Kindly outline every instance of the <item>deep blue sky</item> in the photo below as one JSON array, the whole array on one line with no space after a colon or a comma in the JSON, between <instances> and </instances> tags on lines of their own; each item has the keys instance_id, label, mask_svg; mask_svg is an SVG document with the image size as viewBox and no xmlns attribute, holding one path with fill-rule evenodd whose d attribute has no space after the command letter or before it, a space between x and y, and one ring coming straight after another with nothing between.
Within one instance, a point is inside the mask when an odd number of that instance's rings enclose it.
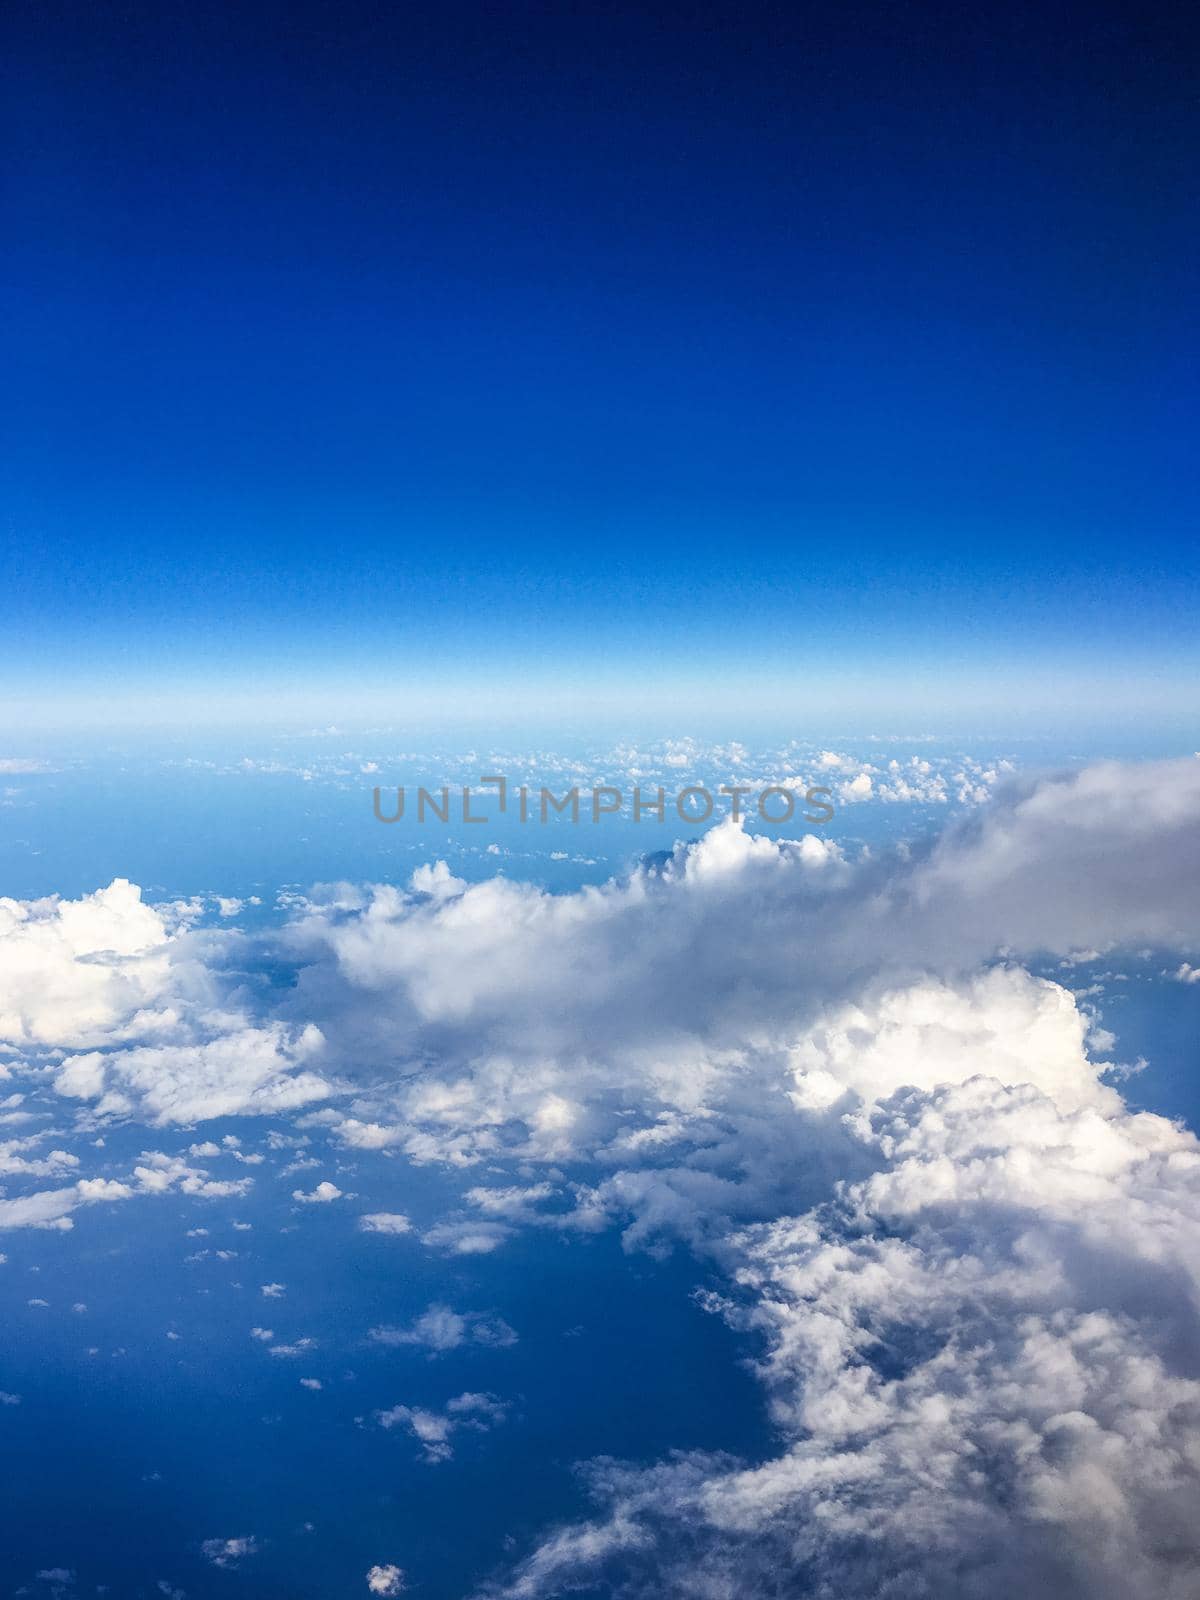
<instances>
[{"instance_id":1,"label":"deep blue sky","mask_svg":"<svg viewBox=\"0 0 1200 1600\"><path fill-rule=\"evenodd\" d=\"M896 5L670 7L66 4L16 3L5 26L5 303L2 726L191 717L334 717L647 707L669 721L737 712L767 675L762 710L965 725L1185 718L1200 678L1195 521L1196 39L1180 8Z\"/></svg>"}]
</instances>

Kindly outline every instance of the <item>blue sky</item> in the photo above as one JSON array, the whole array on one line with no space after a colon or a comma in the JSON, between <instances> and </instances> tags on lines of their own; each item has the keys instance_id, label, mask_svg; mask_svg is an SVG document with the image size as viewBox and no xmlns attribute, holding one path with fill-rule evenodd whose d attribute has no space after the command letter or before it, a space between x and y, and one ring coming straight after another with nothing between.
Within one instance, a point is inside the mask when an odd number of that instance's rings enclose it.
<instances>
[{"instance_id":1,"label":"blue sky","mask_svg":"<svg viewBox=\"0 0 1200 1600\"><path fill-rule=\"evenodd\" d=\"M443 7L423 14L263 5L220 17L189 6L110 11L53 5L19 7L10 20L6 388L4 722L13 727L191 719L289 723L391 713L438 723L472 714L583 721L642 712L661 734L678 714L737 716L757 692L768 716L918 717L947 728L1186 720L1197 680L1194 379L1183 340L1197 238L1187 190L1195 125L1182 21L1013 7L981 29L948 7L905 19L876 7L806 12Z\"/></svg>"}]
</instances>

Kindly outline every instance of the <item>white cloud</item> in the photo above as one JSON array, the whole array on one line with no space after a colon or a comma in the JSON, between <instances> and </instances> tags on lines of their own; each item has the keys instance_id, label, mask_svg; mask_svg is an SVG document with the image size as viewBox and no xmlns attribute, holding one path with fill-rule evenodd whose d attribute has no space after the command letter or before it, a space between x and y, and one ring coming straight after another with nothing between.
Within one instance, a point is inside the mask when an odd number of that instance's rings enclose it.
<instances>
[{"instance_id":1,"label":"white cloud","mask_svg":"<svg viewBox=\"0 0 1200 1600\"><path fill-rule=\"evenodd\" d=\"M818 838L780 842L727 824L623 881L559 897L503 879L467 886L443 865L418 871L408 892L387 886L302 908L280 938L301 974L271 1017L203 1022L184 1006L188 1036L137 1044L123 966L102 952L99 1021L66 1004L57 1024L22 991L20 1030L75 1053L55 1065L63 1093L114 1113L189 1121L218 1107L300 1106L307 1037L321 1058L321 1090L354 1082L350 1116L329 1108L303 1120L379 1165L440 1163L465 1186L422 1242L460 1256L496 1250L520 1228L622 1228L629 1248L665 1249L684 1239L724 1271L726 1289L703 1298L753 1346L778 1444L753 1466L690 1452L649 1468L593 1466L594 1518L550 1532L511 1577L507 1593L526 1597L591 1586L639 1597L789 1592L868 1597L1084 1593L1106 1600L1189 1600L1200 1551L1194 1516L1200 1474L1200 1143L1164 1119L1131 1113L1094 1058L1105 1038L1071 993L1020 964L1090 950L1151 948L1165 972L1200 946L1200 762L1130 767L1110 764L1008 788L930 847L852 863ZM211 1197L224 1186L205 1171L160 1155L124 1173L0 1201L0 1225L66 1226L80 1204L170 1190ZM487 1430L506 1414L502 1401L468 1392L439 1409L400 1404L376 1416L445 1461L461 1429ZM831 780L930 803L960 780L935 766L847 765L832 751ZM460 1349L489 1324L437 1303L408 1327L375 1329L377 1340L436 1352ZM67 966L53 906L24 916L52 928L53 971ZM364 1232L407 1232L407 1219L382 1211L359 1219ZM998 773L962 768L962 785L991 792ZM177 948L154 1004L179 993ZM42 1163L55 1155L20 1146L9 1159Z\"/></svg>"},{"instance_id":2,"label":"white cloud","mask_svg":"<svg viewBox=\"0 0 1200 1600\"><path fill-rule=\"evenodd\" d=\"M42 1133L14 1140L0 1141L0 1176L12 1175L50 1177L61 1176L79 1167L79 1158L70 1152L54 1149L41 1156L31 1154L50 1134Z\"/></svg>"},{"instance_id":3,"label":"white cloud","mask_svg":"<svg viewBox=\"0 0 1200 1600\"><path fill-rule=\"evenodd\" d=\"M499 1223L466 1221L449 1221L437 1224L424 1232L422 1240L427 1246L455 1255L481 1255L493 1253L512 1235L512 1229Z\"/></svg>"},{"instance_id":4,"label":"white cloud","mask_svg":"<svg viewBox=\"0 0 1200 1600\"><path fill-rule=\"evenodd\" d=\"M847 1188L839 1202L734 1234L723 1249L736 1294L709 1304L766 1343L760 1369L784 1449L753 1469L693 1455L648 1471L598 1468L592 1486L607 1515L548 1537L505 1590L514 1596L557 1593L621 1558L629 1594L688 1595L701 1582L760 1587L782 1569L810 1587L828 1573L845 1600L868 1600L888 1581L902 1594L1078 1593L1184 1600L1198 1559L1193 1511L1200 1488L1200 1374L1180 1370L1181 1351L1196 1333L1200 1264L1200 1148L1192 1136L1161 1118L1088 1108L1064 1111L1039 1090L974 1076L937 1090L906 1090L856 1123L859 1138L885 1157L878 1171ZM672 1553L684 1541L696 1555L683 1563Z\"/></svg>"},{"instance_id":5,"label":"white cloud","mask_svg":"<svg viewBox=\"0 0 1200 1600\"><path fill-rule=\"evenodd\" d=\"M392 1346L410 1345L425 1348L435 1355L459 1348L465 1344L474 1343L493 1348L505 1348L517 1343L517 1334L502 1318L478 1313L457 1313L445 1304L433 1303L409 1327L377 1326L370 1330L369 1337L375 1342Z\"/></svg>"},{"instance_id":6,"label":"white cloud","mask_svg":"<svg viewBox=\"0 0 1200 1600\"><path fill-rule=\"evenodd\" d=\"M432 1464L451 1460L453 1453L449 1438L461 1429L484 1433L505 1420L508 1408L506 1403L487 1393L465 1392L447 1402L442 1412L434 1412L424 1408L400 1405L375 1413L377 1423L385 1429L404 1428L420 1443L424 1459Z\"/></svg>"},{"instance_id":7,"label":"white cloud","mask_svg":"<svg viewBox=\"0 0 1200 1600\"><path fill-rule=\"evenodd\" d=\"M253 1185L253 1178L218 1180L210 1178L207 1169L192 1166L178 1157L173 1157L162 1152L144 1152L132 1173L142 1193L164 1193L176 1187L183 1194L202 1199L222 1199L246 1194Z\"/></svg>"},{"instance_id":8,"label":"white cloud","mask_svg":"<svg viewBox=\"0 0 1200 1600\"><path fill-rule=\"evenodd\" d=\"M361 1231L389 1235L400 1235L410 1233L412 1229L411 1221L406 1215L398 1213L369 1213L360 1217L358 1225Z\"/></svg>"},{"instance_id":9,"label":"white cloud","mask_svg":"<svg viewBox=\"0 0 1200 1600\"><path fill-rule=\"evenodd\" d=\"M0 1040L16 1046L44 1045L81 1046L143 1031L157 1020L149 1009L166 993L170 971L168 930L160 916L141 902L141 890L120 878L106 888L73 902L54 898L25 902L0 897Z\"/></svg>"},{"instance_id":10,"label":"white cloud","mask_svg":"<svg viewBox=\"0 0 1200 1600\"><path fill-rule=\"evenodd\" d=\"M403 1572L397 1565L389 1563L373 1565L366 1574L367 1589L374 1595L392 1597L400 1595L406 1587Z\"/></svg>"},{"instance_id":11,"label":"white cloud","mask_svg":"<svg viewBox=\"0 0 1200 1600\"><path fill-rule=\"evenodd\" d=\"M293 1359L312 1352L316 1347L316 1341L309 1337L304 1337L290 1343L280 1344L272 1344L269 1349L269 1354L274 1358ZM260 1337L263 1330L259 1330Z\"/></svg>"},{"instance_id":12,"label":"white cloud","mask_svg":"<svg viewBox=\"0 0 1200 1600\"><path fill-rule=\"evenodd\" d=\"M0 775L27 775L42 774L52 770L44 761L36 758L2 757L0 761Z\"/></svg>"},{"instance_id":13,"label":"white cloud","mask_svg":"<svg viewBox=\"0 0 1200 1600\"><path fill-rule=\"evenodd\" d=\"M517 1572L505 1593L533 1597L596 1580L615 1561L629 1595L684 1595L764 1589L784 1570L815 1591L826 1574L843 1600L873 1600L891 1581L899 1594L1077 1593L1185 1600L1199 1556L1193 1513L1200 1490L1200 1368L1183 1354L1200 1335L1200 1143L1162 1117L1129 1114L1102 1089L1093 1103L1079 1093L1060 1048L1050 1050L1050 1082L1065 1084L1064 1105L1013 1071L1000 1081L985 986L958 996L981 1011L977 1030L949 1008L964 1049L955 1080L871 1100L847 1123L876 1166L832 1203L741 1231L715 1247L736 1290L708 1304L766 1345L760 1368L783 1449L753 1469L694 1455L646 1471L599 1465L591 1479L603 1516L551 1534ZM857 1036L887 1085L912 1045L885 1006ZM1038 1038L1038 993L1029 979L1026 1026Z\"/></svg>"},{"instance_id":14,"label":"white cloud","mask_svg":"<svg viewBox=\"0 0 1200 1600\"><path fill-rule=\"evenodd\" d=\"M543 1202L553 1197L557 1192L553 1185L542 1182L523 1186L477 1186L467 1190L464 1197L470 1205L489 1217L503 1218L507 1221L527 1223L544 1220L540 1208Z\"/></svg>"},{"instance_id":15,"label":"white cloud","mask_svg":"<svg viewBox=\"0 0 1200 1600\"><path fill-rule=\"evenodd\" d=\"M1200 763L1187 762L1132 768L1109 765L1007 792L928 850L850 865L821 840L767 840L727 823L674 853L664 869L638 872L629 880L558 897L509 880L446 885L436 898L380 887L357 912L308 910L290 934L306 964L295 999L327 1034L331 1067L346 1074L395 1055L421 1065L398 1093L362 1096L338 1132L347 1144L465 1168L504 1156L558 1162L634 1131L613 1118L622 1096L650 1116L696 1113L720 1083L730 1084L768 1054L776 1056L840 1004L857 1005L866 989L899 988L924 971L955 982L1006 951L1014 959L1125 940L1193 949L1200 938L1200 908L1191 890Z\"/></svg>"},{"instance_id":16,"label":"white cloud","mask_svg":"<svg viewBox=\"0 0 1200 1600\"><path fill-rule=\"evenodd\" d=\"M94 1102L99 1115L137 1115L153 1124L188 1123L229 1115L277 1115L327 1097L331 1086L303 1064L320 1050L323 1041L318 1030L310 1026L293 1031L276 1022L262 1027L241 1027L203 1043L136 1047L105 1053L97 1051L65 1060L55 1079L55 1090L65 1096Z\"/></svg>"},{"instance_id":17,"label":"white cloud","mask_svg":"<svg viewBox=\"0 0 1200 1600\"><path fill-rule=\"evenodd\" d=\"M293 1191L292 1198L300 1203L309 1204L324 1204L348 1197L330 1181L322 1180L311 1192L306 1193L298 1189Z\"/></svg>"},{"instance_id":18,"label":"white cloud","mask_svg":"<svg viewBox=\"0 0 1200 1600\"><path fill-rule=\"evenodd\" d=\"M217 972L225 932L201 935L188 932L188 908L144 905L139 887L121 879L75 901L56 898L28 901L0 899L0 1046L56 1060L54 1086L65 1098L89 1102L98 1116L136 1117L154 1123L187 1122L231 1114L278 1114L329 1096L332 1088L311 1066L323 1045L318 1030L300 1023L290 1028L270 1019L260 1027L232 1001L237 991Z\"/></svg>"},{"instance_id":19,"label":"white cloud","mask_svg":"<svg viewBox=\"0 0 1200 1600\"><path fill-rule=\"evenodd\" d=\"M789 1064L795 1084L790 1096L800 1109L824 1109L850 1092L863 1101L879 1101L904 1086L930 1087L961 1078L965 1061L974 1074L986 1074L1006 1083L1030 1082L1052 1094L1061 1106L1093 1105L1117 1110L1120 1097L1100 1083L1084 1049L1089 1024L1069 992L1056 984L1034 978L1021 968L994 967L956 983L929 978L894 989L871 989L858 1000L818 1016L789 1049Z\"/></svg>"},{"instance_id":20,"label":"white cloud","mask_svg":"<svg viewBox=\"0 0 1200 1600\"><path fill-rule=\"evenodd\" d=\"M43 1191L11 1199L0 1198L0 1231L26 1227L68 1230L73 1226L69 1213L81 1202L77 1189L73 1188Z\"/></svg>"},{"instance_id":21,"label":"white cloud","mask_svg":"<svg viewBox=\"0 0 1200 1600\"><path fill-rule=\"evenodd\" d=\"M258 1544L255 1536L249 1535L229 1538L214 1538L203 1541L201 1547L202 1553L215 1565L222 1568L235 1566L241 1559L258 1553Z\"/></svg>"},{"instance_id":22,"label":"white cloud","mask_svg":"<svg viewBox=\"0 0 1200 1600\"><path fill-rule=\"evenodd\" d=\"M624 1225L631 1246L688 1238L724 1265L730 1292L706 1302L755 1340L780 1447L753 1468L692 1453L648 1469L595 1466L596 1518L552 1532L513 1575L507 1592L526 1597L593 1585L636 1595L726 1595L784 1586L854 1600L881 1595L1061 1593L1185 1600L1200 1553L1192 1512L1200 1489L1200 1144L1163 1118L1131 1114L1089 1054L1104 1038L1068 991L1017 966L1023 958L1119 945L1196 949L1200 768L1189 763L1134 769L1106 766L1011 790L927 851L851 866L824 845L765 841L728 826L626 883L555 898L523 885L439 883L436 899L378 890L359 913L309 913L298 933L314 964L300 987L335 1049L370 1060L376 1038L424 1065L399 1092L360 1095L346 1142L460 1169L516 1162L526 1182L474 1184L462 1198L479 1216L444 1220L423 1237L445 1248L493 1248L516 1227ZM412 1433L432 1461L449 1455L456 1413L399 1405L377 1420ZM567 1158L608 1168L574 1187L528 1177ZM464 1336L448 1319L439 1325L450 1349Z\"/></svg>"},{"instance_id":23,"label":"white cloud","mask_svg":"<svg viewBox=\"0 0 1200 1600\"><path fill-rule=\"evenodd\" d=\"M18 1198L0 1200L0 1230L28 1227L70 1230L73 1226L71 1214L81 1206L122 1201L141 1196L162 1195L175 1192L207 1201L246 1194L254 1180L212 1180L206 1170L161 1152L142 1152L128 1180L104 1177L82 1178L69 1187L40 1191Z\"/></svg>"}]
</instances>

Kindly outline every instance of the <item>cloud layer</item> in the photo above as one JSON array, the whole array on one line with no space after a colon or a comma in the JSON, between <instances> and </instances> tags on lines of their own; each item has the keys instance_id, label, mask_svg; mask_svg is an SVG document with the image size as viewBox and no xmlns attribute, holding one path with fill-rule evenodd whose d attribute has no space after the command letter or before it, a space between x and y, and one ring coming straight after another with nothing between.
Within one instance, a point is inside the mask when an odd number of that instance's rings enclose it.
<instances>
[{"instance_id":1,"label":"cloud layer","mask_svg":"<svg viewBox=\"0 0 1200 1600\"><path fill-rule=\"evenodd\" d=\"M397 887L334 890L253 949L254 961L290 964L295 984L257 991L240 975L251 949L234 929L197 935L120 883L78 902L0 903L0 1027L12 1072L36 1074L89 1131L109 1120L183 1125L237 1112L301 1124L274 1149L321 1137L357 1163L439 1165L456 1183L456 1200L432 1226L397 1210L354 1212L352 1196L328 1180L294 1191L297 1215L347 1219L388 1251L424 1246L464 1257L501 1250L521 1228L571 1234L619 1226L628 1248L660 1252L684 1243L721 1269L727 1288L703 1303L741 1331L755 1358L777 1443L758 1463L679 1454L647 1470L601 1460L588 1469L596 1515L548 1533L495 1590L530 1598L594 1584L632 1596L814 1595L826 1600L1075 1595L1185 1600L1200 1564L1200 1144L1185 1128L1125 1106L1106 1055L1111 1041L1075 994L1030 968L1088 951L1153 949L1162 971L1190 973L1200 945L1200 761L1130 767L1110 764L1009 786L927 848L852 860L829 841L768 840L728 822L619 881L561 896L500 878L468 886L439 863ZM87 1174L72 1151L21 1135L2 1148L17 1179L61 1182L0 1203L0 1226L66 1226L82 1205L168 1191L203 1198L247 1186L160 1151L115 1174ZM448 1460L456 1433L488 1431L510 1415L503 1397L466 1391L437 1408L397 1403L374 1420L415 1440L428 1462ZM516 1339L503 1320L436 1302L409 1324L375 1328L372 1342L431 1355ZM253 1553L253 1540L208 1541L219 1565Z\"/></svg>"}]
</instances>

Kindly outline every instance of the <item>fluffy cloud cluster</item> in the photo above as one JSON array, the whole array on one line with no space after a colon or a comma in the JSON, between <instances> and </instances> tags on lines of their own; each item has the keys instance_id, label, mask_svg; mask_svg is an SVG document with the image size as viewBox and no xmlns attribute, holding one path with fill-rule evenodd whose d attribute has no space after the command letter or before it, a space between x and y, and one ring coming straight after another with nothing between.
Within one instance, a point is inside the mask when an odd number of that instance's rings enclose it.
<instances>
[{"instance_id":1,"label":"fluffy cloud cluster","mask_svg":"<svg viewBox=\"0 0 1200 1600\"><path fill-rule=\"evenodd\" d=\"M1109 1042L1072 993L1028 970L1041 959L1147 946L1186 983L1200 947L1200 761L1130 767L1110 764L1009 787L930 846L851 861L831 841L762 839L729 822L619 881L561 896L500 878L468 886L439 863L400 888L344 889L300 908L269 954L293 962L299 980L262 1016L223 989L211 933L206 964L184 935L153 929L133 890L83 922L116 915L128 938L75 951L58 903L11 913L23 973L0 1006L14 1047L52 1046L55 1090L98 1113L181 1123L228 1110L288 1112L367 1162L437 1163L459 1179L456 1204L418 1234L424 1244L464 1257L503 1248L518 1228L572 1232L620 1226L629 1247L660 1251L684 1241L723 1269L728 1289L704 1302L751 1341L778 1438L769 1458L752 1465L691 1453L649 1469L593 1464L594 1518L550 1532L501 1587L516 1598L594 1587L630 1595L811 1594L825 1600L996 1600L1011 1593L1185 1600L1200 1564L1200 1143L1176 1124L1127 1109L1104 1059ZM215 1182L204 1170L145 1162L121 1179L77 1177L67 1154L12 1141L4 1153L16 1173L56 1160L69 1185L0 1203L0 1215L61 1227L78 1205L172 1186L203 1197ZM427 1461L446 1460L460 1430L485 1431L507 1415L502 1399L466 1392L436 1411L400 1403L374 1420L416 1438ZM512 1336L504 1324L434 1305L407 1327L374 1329L375 1341L437 1353ZM403 1213L376 1210L358 1222L386 1250L415 1229ZM58 985L61 1019L27 975L36 959ZM911 785L927 773L840 776ZM342 1199L326 1181L297 1201ZM73 1000L64 972L90 969ZM345 1098L312 1112L336 1082Z\"/></svg>"},{"instance_id":2,"label":"fluffy cloud cluster","mask_svg":"<svg viewBox=\"0 0 1200 1600\"><path fill-rule=\"evenodd\" d=\"M79 1178L68 1186L38 1191L17 1197L0 1199L0 1231L27 1227L69 1231L73 1226L72 1213L84 1206L129 1200L136 1197L177 1193L206 1201L244 1196L252 1186L253 1178L221 1179L211 1177L209 1170L162 1152L144 1152L127 1177L118 1179L100 1176ZM79 1165L75 1157L66 1157L63 1165L54 1172L72 1170Z\"/></svg>"},{"instance_id":3,"label":"fluffy cloud cluster","mask_svg":"<svg viewBox=\"0 0 1200 1600\"><path fill-rule=\"evenodd\" d=\"M278 1114L326 1097L331 1087L311 1066L324 1041L315 1027L289 1028L269 1019L256 1026L218 973L221 945L190 933L178 907L147 907L138 887L119 878L106 888L75 901L53 898L29 902L0 899L0 1047L15 1063L53 1066L55 1090L67 1099L90 1103L97 1117L134 1117L154 1124L185 1123L232 1114Z\"/></svg>"},{"instance_id":4,"label":"fluffy cloud cluster","mask_svg":"<svg viewBox=\"0 0 1200 1600\"><path fill-rule=\"evenodd\" d=\"M327 1097L329 1084L303 1064L319 1052L324 1040L313 1026L291 1031L274 1022L263 1027L236 1027L204 1042L149 1046L68 1056L53 1080L59 1095L93 1103L98 1116L125 1116L134 1113L151 1123L189 1123L227 1115L276 1115Z\"/></svg>"},{"instance_id":5,"label":"fluffy cloud cluster","mask_svg":"<svg viewBox=\"0 0 1200 1600\"><path fill-rule=\"evenodd\" d=\"M387 886L308 911L291 930L292 955L304 967L290 1003L296 1023L316 1020L326 1038L330 1062L363 1087L340 1132L348 1145L467 1167L504 1155L560 1162L615 1141L665 1141L709 1113L727 1098L759 1106L819 1019L930 977L957 985L1003 955L1012 961L1100 946L1153 944L1192 953L1200 942L1199 761L1135 767L1108 765L1014 789L922 852L849 863L832 842L768 840L727 823L623 881L560 896L500 878L468 886L444 871L423 873L407 892ZM855 1072L853 1039L802 1092L829 1095ZM397 1059L416 1067L399 1094L374 1092L371 1063L394 1084ZM1041 1031L1048 1041L1070 1000L1042 997ZM1014 1047L1040 1072L1041 1041L1025 1039ZM993 1048L1003 1055L1006 1022L998 1017Z\"/></svg>"},{"instance_id":6,"label":"fluffy cloud cluster","mask_svg":"<svg viewBox=\"0 0 1200 1600\"><path fill-rule=\"evenodd\" d=\"M0 898L0 1043L12 1048L47 1045L84 1046L139 1034L169 1019L162 1006L170 978L169 935L162 916L141 902L141 890L120 878L105 888L74 902L52 898L29 902Z\"/></svg>"},{"instance_id":7,"label":"fluffy cloud cluster","mask_svg":"<svg viewBox=\"0 0 1200 1600\"><path fill-rule=\"evenodd\" d=\"M979 805L990 799L997 785L1015 768L1005 759L987 765L969 758L928 757L913 755L903 762L895 758L877 764L835 751L823 751L815 762L815 779L830 786L839 804L857 804L872 801L894 804L944 805L952 801L962 805Z\"/></svg>"},{"instance_id":8,"label":"fluffy cloud cluster","mask_svg":"<svg viewBox=\"0 0 1200 1600\"><path fill-rule=\"evenodd\" d=\"M1089 1106L1066 1112L1035 1087L971 1075L936 1089L908 1089L852 1119L856 1137L881 1159L876 1170L820 1207L732 1234L720 1250L735 1290L709 1307L763 1339L761 1368L782 1450L755 1468L693 1455L645 1472L602 1464L592 1475L602 1517L555 1533L527 1561L506 1590L514 1597L557 1593L618 1569L627 1593L729 1596L766 1592L784 1571L797 1592L843 1597L1035 1594L1178 1600L1193 1593L1200 1555L1194 1517L1200 1486L1200 1145L1167 1120Z\"/></svg>"},{"instance_id":9,"label":"fluffy cloud cluster","mask_svg":"<svg viewBox=\"0 0 1200 1600\"><path fill-rule=\"evenodd\" d=\"M924 851L850 864L831 843L766 841L728 824L624 882L557 898L504 880L468 887L443 871L307 913L292 934L307 967L297 994L338 1049L365 1061L398 1054L423 1066L399 1091L364 1084L351 1116L332 1124L349 1145L467 1169L519 1162L525 1182L471 1181L443 1234L500 1245L514 1227L589 1228L620 1222L635 1247L686 1239L724 1264L731 1289L709 1305L757 1339L780 1451L754 1468L693 1454L648 1470L595 1466L596 1519L552 1533L515 1573L506 1592L529 1597L599 1584L634 1594L732 1596L775 1591L851 1597L1082 1593L1170 1600L1192 1593L1200 1552L1192 1514L1200 1488L1200 1153L1193 1135L1158 1117L1131 1114L1091 1053L1107 1043L1069 992L1019 964L1043 955L1149 945L1193 956L1200 942L1200 762L1151 767L1103 766L1019 787ZM398 1407L386 1417L441 1450L450 1416Z\"/></svg>"},{"instance_id":10,"label":"fluffy cloud cluster","mask_svg":"<svg viewBox=\"0 0 1200 1600\"><path fill-rule=\"evenodd\" d=\"M482 1210L555 1227L621 1214L637 1243L676 1232L713 1251L732 1287L708 1306L762 1341L760 1366L781 1448L756 1467L693 1453L645 1471L600 1461L589 1473L599 1515L549 1534L503 1588L514 1600L600 1585L630 1594L722 1597L782 1591L829 1597L1064 1595L1184 1600L1200 1568L1200 1143L1164 1118L1130 1113L1087 1050L1093 1031L1070 993L1012 964L1013 955L1148 941L1193 951L1200 940L1193 889L1200 875L1200 770L1190 764L1147 773L1108 768L1031 789L913 863L851 878L834 862L834 893L810 880L789 898L801 931L814 899L827 944L849 964L849 984L823 959L816 985L800 965L792 988L755 990L757 1022L734 1048L725 1005L689 1044L696 1065L690 1098L669 1068L651 1071L640 1119L590 1151L617 1170L550 1211L543 1184L501 1191ZM753 901L776 946L797 936L760 882ZM608 1033L610 1082L622 1086L637 1046L618 1027ZM570 1124L576 1140L608 1132L588 1093ZM724 841L748 889L758 847ZM737 1219L799 1197L803 1207L737 1227ZM523 1161L538 1153L528 1123L520 1130ZM683 893L696 861L673 862ZM795 865L777 846L779 876Z\"/></svg>"}]
</instances>

